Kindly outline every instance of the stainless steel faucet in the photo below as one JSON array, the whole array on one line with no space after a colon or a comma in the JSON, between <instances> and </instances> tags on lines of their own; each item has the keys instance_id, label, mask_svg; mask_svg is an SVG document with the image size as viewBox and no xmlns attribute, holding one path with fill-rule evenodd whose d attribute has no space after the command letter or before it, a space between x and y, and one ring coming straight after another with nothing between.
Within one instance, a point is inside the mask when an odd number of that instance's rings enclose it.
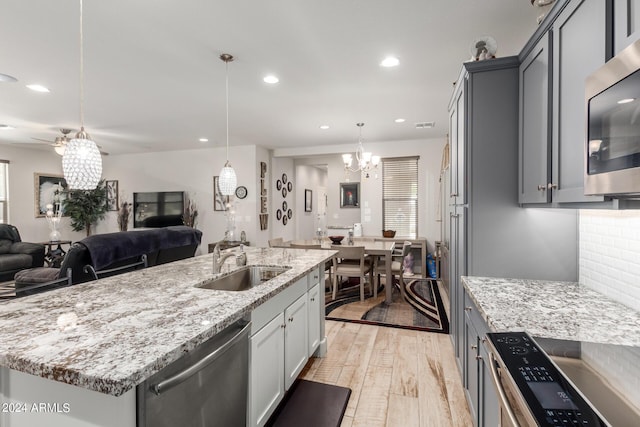
<instances>
[{"instance_id":1,"label":"stainless steel faucet","mask_svg":"<svg viewBox=\"0 0 640 427\"><path fill-rule=\"evenodd\" d=\"M220 273L222 265L223 265L226 259L236 255L232 252L221 254L219 243L217 243L214 248L213 253L213 274Z\"/></svg>"}]
</instances>

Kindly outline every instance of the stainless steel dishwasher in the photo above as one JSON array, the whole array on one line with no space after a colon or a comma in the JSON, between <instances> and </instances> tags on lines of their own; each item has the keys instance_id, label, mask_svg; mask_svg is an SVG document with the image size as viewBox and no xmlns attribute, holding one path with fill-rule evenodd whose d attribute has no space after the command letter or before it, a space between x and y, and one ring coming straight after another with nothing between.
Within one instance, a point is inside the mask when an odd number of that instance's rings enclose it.
<instances>
[{"instance_id":1,"label":"stainless steel dishwasher","mask_svg":"<svg viewBox=\"0 0 640 427\"><path fill-rule=\"evenodd\" d=\"M137 387L137 427L187 426L191 427L232 426L245 426L247 409L248 369L249 346L248 342L249 322L239 321L228 327L193 351L158 372Z\"/></svg>"}]
</instances>

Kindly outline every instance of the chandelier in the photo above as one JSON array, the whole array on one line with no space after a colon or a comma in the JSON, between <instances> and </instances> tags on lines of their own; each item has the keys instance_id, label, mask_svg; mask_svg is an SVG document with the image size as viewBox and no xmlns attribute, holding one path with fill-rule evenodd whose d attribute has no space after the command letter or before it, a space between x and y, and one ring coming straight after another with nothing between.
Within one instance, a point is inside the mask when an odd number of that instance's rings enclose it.
<instances>
[{"instance_id":1,"label":"chandelier","mask_svg":"<svg viewBox=\"0 0 640 427\"><path fill-rule=\"evenodd\" d=\"M99 151L95 143L84 129L84 116L83 112L84 100L84 83L83 72L84 68L83 59L83 2L80 0L80 119L81 129L69 143L65 147L62 159L63 174L68 184L69 189L80 190L92 190L96 188L100 180L102 172L102 159Z\"/></svg>"},{"instance_id":2,"label":"chandelier","mask_svg":"<svg viewBox=\"0 0 640 427\"><path fill-rule=\"evenodd\" d=\"M370 171L375 171L375 177L377 180L377 167L380 161L380 156L375 156L370 152L365 152L362 143L362 128L365 123L357 123L359 130L358 146L355 153L356 163L355 167L352 168L353 158L352 154L342 154L345 170L345 177L348 181L349 172L356 172L360 171L365 178L370 178Z\"/></svg>"},{"instance_id":3,"label":"chandelier","mask_svg":"<svg viewBox=\"0 0 640 427\"><path fill-rule=\"evenodd\" d=\"M228 69L228 63L234 60L233 55L227 54L221 54L220 59L225 62L226 72L226 161L220 173L219 184L220 191L223 196L230 196L235 194L237 183L237 179L236 174L229 161L229 101Z\"/></svg>"}]
</instances>

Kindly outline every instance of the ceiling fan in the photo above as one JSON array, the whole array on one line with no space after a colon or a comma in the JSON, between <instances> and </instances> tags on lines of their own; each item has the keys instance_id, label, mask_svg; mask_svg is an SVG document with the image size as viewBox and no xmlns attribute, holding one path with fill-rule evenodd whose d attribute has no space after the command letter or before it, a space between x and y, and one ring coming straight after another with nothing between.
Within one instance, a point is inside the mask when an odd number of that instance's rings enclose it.
<instances>
[{"instance_id":1,"label":"ceiling fan","mask_svg":"<svg viewBox=\"0 0 640 427\"><path fill-rule=\"evenodd\" d=\"M56 153L62 156L64 153L67 144L71 139L67 136L74 130L66 128L61 128L60 130L63 135L56 137L54 141L47 140L39 138L32 137L32 139L49 143L55 149ZM100 154L105 156L110 154L106 152L100 151ZM99 150L102 147L98 145Z\"/></svg>"}]
</instances>

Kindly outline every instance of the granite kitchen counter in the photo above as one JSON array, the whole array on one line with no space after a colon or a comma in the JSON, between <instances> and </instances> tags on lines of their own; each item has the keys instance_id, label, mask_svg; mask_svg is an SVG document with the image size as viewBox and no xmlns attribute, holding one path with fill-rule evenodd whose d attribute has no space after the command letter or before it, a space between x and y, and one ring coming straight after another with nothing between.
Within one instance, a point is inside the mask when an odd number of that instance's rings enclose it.
<instances>
[{"instance_id":1,"label":"granite kitchen counter","mask_svg":"<svg viewBox=\"0 0 640 427\"><path fill-rule=\"evenodd\" d=\"M461 281L491 330L498 332L524 330L533 336L577 341L634 346L640 346L640 313L589 288L574 282L562 282L480 277L463 277Z\"/></svg>"},{"instance_id":2,"label":"granite kitchen counter","mask_svg":"<svg viewBox=\"0 0 640 427\"><path fill-rule=\"evenodd\" d=\"M122 395L153 374L204 342L301 278L334 255L336 251L256 248L247 247L248 265L288 266L292 268L268 282L242 292L218 291L194 287L213 278L211 254L204 255L74 286L0 303L0 366L116 396ZM235 259L231 256L223 266L222 274L235 269Z\"/></svg>"}]
</instances>

